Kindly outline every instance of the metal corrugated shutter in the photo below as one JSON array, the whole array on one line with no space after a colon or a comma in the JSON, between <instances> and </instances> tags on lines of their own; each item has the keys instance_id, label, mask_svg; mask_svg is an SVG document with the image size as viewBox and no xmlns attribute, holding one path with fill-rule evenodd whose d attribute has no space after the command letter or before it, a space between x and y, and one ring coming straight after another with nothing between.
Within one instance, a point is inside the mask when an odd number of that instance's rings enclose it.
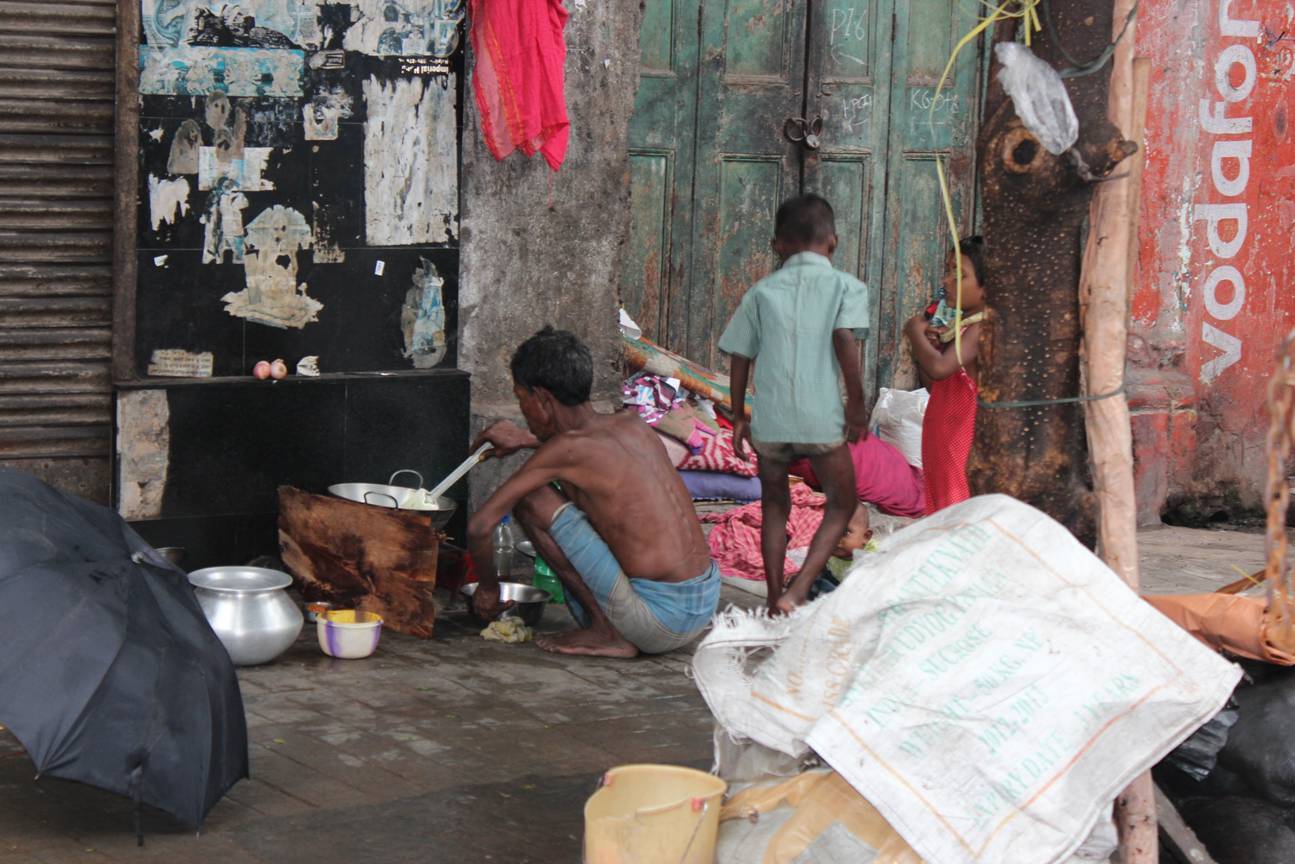
<instances>
[{"instance_id":1,"label":"metal corrugated shutter","mask_svg":"<svg viewBox=\"0 0 1295 864\"><path fill-rule=\"evenodd\" d=\"M30 471L63 488L105 503L108 496L112 409L110 365L112 284L114 59L115 3L111 0L59 2L0 0L0 464Z\"/></svg>"}]
</instances>

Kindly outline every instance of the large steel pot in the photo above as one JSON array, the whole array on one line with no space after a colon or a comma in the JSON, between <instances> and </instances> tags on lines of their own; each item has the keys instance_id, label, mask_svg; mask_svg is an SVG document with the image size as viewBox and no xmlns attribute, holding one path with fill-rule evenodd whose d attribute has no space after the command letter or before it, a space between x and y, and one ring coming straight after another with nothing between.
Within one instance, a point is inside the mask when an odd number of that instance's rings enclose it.
<instances>
[{"instance_id":1,"label":"large steel pot","mask_svg":"<svg viewBox=\"0 0 1295 864\"><path fill-rule=\"evenodd\" d=\"M201 569L187 575L209 624L226 649L235 665L248 666L267 663L283 653L297 638L303 626L303 614L284 590L293 583L291 576L278 570L254 567L222 566Z\"/></svg>"},{"instance_id":2,"label":"large steel pot","mask_svg":"<svg viewBox=\"0 0 1295 864\"><path fill-rule=\"evenodd\" d=\"M334 484L327 489L331 494L349 500L374 506L430 513L434 527L441 530L453 516L457 505L455 501L447 496L430 497L427 490L422 488L422 475L411 469L402 469L391 476L387 484L355 483ZM391 481L401 473L411 473L419 477L419 488L414 488L392 485Z\"/></svg>"}]
</instances>

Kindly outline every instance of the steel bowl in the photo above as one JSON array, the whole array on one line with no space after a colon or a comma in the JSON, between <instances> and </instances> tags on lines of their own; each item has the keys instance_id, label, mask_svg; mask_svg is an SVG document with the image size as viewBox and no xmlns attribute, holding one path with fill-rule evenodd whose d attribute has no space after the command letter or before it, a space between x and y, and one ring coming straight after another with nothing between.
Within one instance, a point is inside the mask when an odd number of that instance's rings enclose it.
<instances>
[{"instance_id":1,"label":"steel bowl","mask_svg":"<svg viewBox=\"0 0 1295 864\"><path fill-rule=\"evenodd\" d=\"M381 484L359 483L343 483L330 486L328 490L330 494L349 500L374 506L431 513L434 528L443 528L453 516L457 506L455 500L443 495L433 501L428 499L423 489Z\"/></svg>"},{"instance_id":2,"label":"steel bowl","mask_svg":"<svg viewBox=\"0 0 1295 864\"><path fill-rule=\"evenodd\" d=\"M514 602L514 606L500 614L498 618L519 617L526 625L534 627L539 623L550 600L550 593L543 589L521 583L511 582L500 582L500 602ZM461 590L467 601L468 614L475 623L483 627L490 623L490 619L479 617L473 608L472 599L477 587L477 582L463 586Z\"/></svg>"},{"instance_id":3,"label":"steel bowl","mask_svg":"<svg viewBox=\"0 0 1295 864\"><path fill-rule=\"evenodd\" d=\"M210 625L226 649L235 665L244 666L257 665L271 661L290 647L300 634L303 624L302 614L285 590L292 582L292 576L273 569L244 566L222 566L201 569L188 574L188 579Z\"/></svg>"}]
</instances>

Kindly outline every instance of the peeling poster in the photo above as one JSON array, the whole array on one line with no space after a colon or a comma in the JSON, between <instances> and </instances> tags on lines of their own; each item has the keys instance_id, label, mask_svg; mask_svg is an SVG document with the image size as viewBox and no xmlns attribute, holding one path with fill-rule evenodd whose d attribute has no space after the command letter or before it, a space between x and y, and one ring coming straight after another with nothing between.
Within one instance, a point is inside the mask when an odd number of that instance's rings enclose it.
<instances>
[{"instance_id":1,"label":"peeling poster","mask_svg":"<svg viewBox=\"0 0 1295 864\"><path fill-rule=\"evenodd\" d=\"M222 299L229 314L257 323L280 328L303 328L307 323L318 320L318 313L324 305L308 295L306 283L297 284L297 252L312 247L311 230L301 213L281 205L276 205L259 214L246 228L246 251L244 257L246 287L245 291L227 293Z\"/></svg>"},{"instance_id":2,"label":"peeling poster","mask_svg":"<svg viewBox=\"0 0 1295 864\"><path fill-rule=\"evenodd\" d=\"M141 0L141 14L146 43L155 47L174 47L191 44L248 47L317 47L322 37L318 24L320 0L255 0L239 3L225 3L218 0Z\"/></svg>"},{"instance_id":3,"label":"peeling poster","mask_svg":"<svg viewBox=\"0 0 1295 864\"><path fill-rule=\"evenodd\" d=\"M189 352L182 349L158 349L153 351L147 369L148 376L169 377L212 377L214 368L214 356L212 352Z\"/></svg>"},{"instance_id":4,"label":"peeling poster","mask_svg":"<svg viewBox=\"0 0 1295 864\"><path fill-rule=\"evenodd\" d=\"M159 178L151 173L148 178L150 217L153 232L157 232L163 223L173 224L182 216L188 213L189 207L188 200L190 189L188 181L183 177L173 180Z\"/></svg>"},{"instance_id":5,"label":"peeling poster","mask_svg":"<svg viewBox=\"0 0 1295 864\"><path fill-rule=\"evenodd\" d=\"M465 0L352 0L353 14L359 17L346 32L343 45L344 49L374 56L391 56L448 58L458 45L459 27L464 18Z\"/></svg>"},{"instance_id":6,"label":"peeling poster","mask_svg":"<svg viewBox=\"0 0 1295 864\"><path fill-rule=\"evenodd\" d=\"M221 91L229 96L301 96L305 53L299 50L186 46L160 49L147 46L140 46L140 93L149 95L200 96Z\"/></svg>"},{"instance_id":7,"label":"peeling poster","mask_svg":"<svg viewBox=\"0 0 1295 864\"><path fill-rule=\"evenodd\" d=\"M245 235L243 211L249 204L247 197L234 188L227 178L220 178L208 198L207 208L200 220L205 227L203 257L203 263L224 263L226 253L230 253L231 263L243 263L245 255Z\"/></svg>"},{"instance_id":8,"label":"peeling poster","mask_svg":"<svg viewBox=\"0 0 1295 864\"><path fill-rule=\"evenodd\" d=\"M420 265L413 274L413 286L407 292L401 313L401 325L405 348L403 356L412 359L415 369L424 369L435 367L445 356L447 348L445 334L445 312L443 302L444 279L440 275L432 262L420 256Z\"/></svg>"},{"instance_id":9,"label":"peeling poster","mask_svg":"<svg viewBox=\"0 0 1295 864\"><path fill-rule=\"evenodd\" d=\"M341 86L335 86L317 93L310 100L302 105L302 114L305 140L337 140L340 120L352 117L352 99Z\"/></svg>"},{"instance_id":10,"label":"peeling poster","mask_svg":"<svg viewBox=\"0 0 1295 864\"><path fill-rule=\"evenodd\" d=\"M236 158L221 159L217 147L204 147L199 148L198 171L198 189L205 191L213 189L222 178L229 181L229 188L241 191L274 191L274 183L262 177L273 148L241 147L241 155Z\"/></svg>"},{"instance_id":11,"label":"peeling poster","mask_svg":"<svg viewBox=\"0 0 1295 864\"><path fill-rule=\"evenodd\" d=\"M363 84L367 107L364 148L365 200L365 229L367 242L378 247L448 242L457 226L457 185L454 75L439 79L402 79L385 83L372 76Z\"/></svg>"}]
</instances>

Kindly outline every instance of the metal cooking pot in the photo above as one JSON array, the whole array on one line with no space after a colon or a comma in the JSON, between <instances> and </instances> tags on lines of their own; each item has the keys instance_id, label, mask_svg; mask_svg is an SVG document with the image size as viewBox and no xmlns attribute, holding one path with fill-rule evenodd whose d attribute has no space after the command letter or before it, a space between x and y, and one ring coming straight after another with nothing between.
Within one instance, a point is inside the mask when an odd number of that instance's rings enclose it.
<instances>
[{"instance_id":1,"label":"metal cooking pot","mask_svg":"<svg viewBox=\"0 0 1295 864\"><path fill-rule=\"evenodd\" d=\"M351 483L333 484L328 490L330 494L349 500L374 506L432 513L433 527L442 529L453 516L457 506L454 500L446 496L441 496L435 499L430 498L423 487L423 477L411 469L403 469L392 474L387 484ZM411 473L418 477L419 487L414 488L392 485L395 477L403 473Z\"/></svg>"},{"instance_id":2,"label":"metal cooking pot","mask_svg":"<svg viewBox=\"0 0 1295 864\"><path fill-rule=\"evenodd\" d=\"M294 643L303 627L303 615L285 591L292 582L292 576L277 570L255 567L221 566L201 569L187 575L208 621L236 666L259 665L273 660Z\"/></svg>"}]
</instances>

